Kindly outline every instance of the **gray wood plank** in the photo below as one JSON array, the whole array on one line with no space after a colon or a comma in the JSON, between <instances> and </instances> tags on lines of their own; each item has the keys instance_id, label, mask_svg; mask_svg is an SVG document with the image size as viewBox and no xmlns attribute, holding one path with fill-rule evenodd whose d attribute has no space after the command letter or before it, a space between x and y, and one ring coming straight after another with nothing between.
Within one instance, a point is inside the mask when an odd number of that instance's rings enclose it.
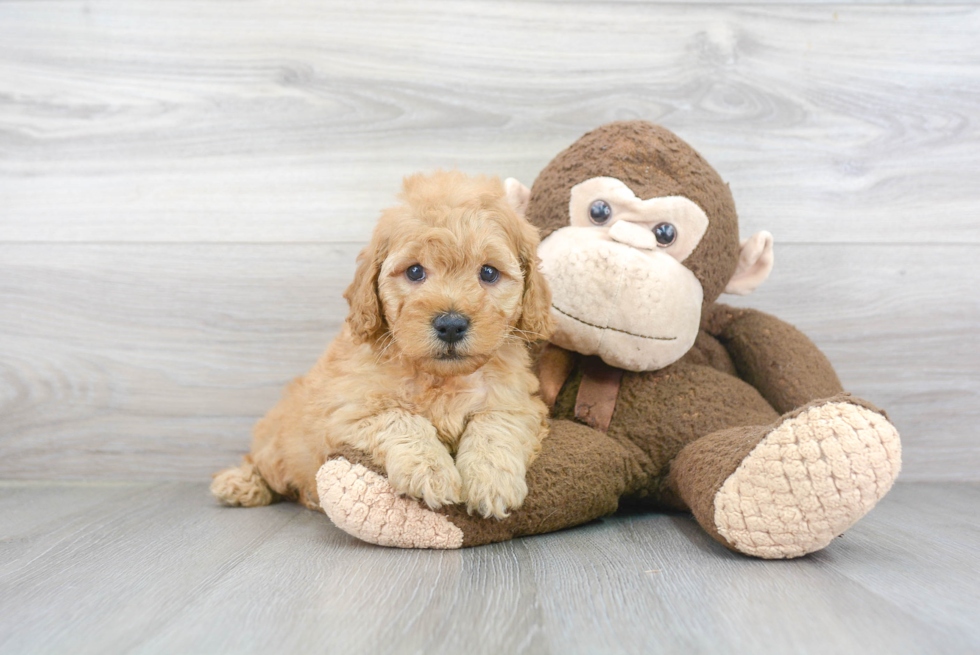
<instances>
[{"instance_id":1,"label":"gray wood plank","mask_svg":"<svg viewBox=\"0 0 980 655\"><path fill-rule=\"evenodd\" d=\"M99 482L91 483L65 482L60 484L49 481L8 481L0 481L0 544L21 540L27 535L39 532L46 532L70 515L79 513L120 496L125 497L140 489L140 484L128 482ZM9 558L11 553L0 546L0 550Z\"/></svg>"},{"instance_id":2,"label":"gray wood plank","mask_svg":"<svg viewBox=\"0 0 980 655\"><path fill-rule=\"evenodd\" d=\"M234 463L247 448L252 423L276 401L285 383L308 368L338 329L347 311L341 293L352 275L357 246L163 246L138 247L10 246L0 257L0 340L4 345L0 358L0 451L19 460L0 463L0 478L75 477L130 479L147 474L152 478L183 477L202 479L217 467Z\"/></svg>"},{"instance_id":3,"label":"gray wood plank","mask_svg":"<svg viewBox=\"0 0 980 655\"><path fill-rule=\"evenodd\" d=\"M534 652L543 642L529 637L542 627L527 606L535 592L523 578L527 564L518 547L505 546L465 551L435 552L379 549L356 542L331 526L325 517L311 513L283 529L267 546L261 548L235 573L187 607L184 613L140 646L143 653L194 650L205 652L243 652L273 648L288 652L449 652L457 632L473 652ZM198 617L210 607L224 608L208 631L201 630ZM260 588L263 608L257 618L254 591ZM303 557L282 558L299 543Z\"/></svg>"},{"instance_id":4,"label":"gray wood plank","mask_svg":"<svg viewBox=\"0 0 980 655\"><path fill-rule=\"evenodd\" d=\"M844 535L834 547L813 555L813 559L825 568L844 575L906 612L965 642L977 639L977 609L980 605L980 556L977 545L980 541L980 525L977 520L977 508L980 504L980 487L973 485L950 486L923 484L903 484L895 487L888 497L889 501L876 508L872 517Z\"/></svg>"},{"instance_id":5,"label":"gray wood plank","mask_svg":"<svg viewBox=\"0 0 980 655\"><path fill-rule=\"evenodd\" d=\"M697 546L674 523L692 526L690 519L663 517L614 519L571 531L458 553L409 553L368 550L342 575L336 562L324 563L326 552L303 548L308 557L292 562L290 574L284 576L273 555L298 538L283 532L256 552L257 567L248 561L217 585L214 595L200 598L164 631L145 644L144 652L196 649L205 652L260 650L288 635L280 647L288 651L403 652L709 652L712 644L724 643L735 652L822 652L861 649L865 652L914 652L943 641L940 634L912 616L902 614L845 577L812 570L805 562L796 565L750 562L704 541ZM255 610L241 600L254 588L262 587L266 613L280 617L275 635L265 622L252 620ZM214 607L225 608L218 624L202 631L200 617ZM315 603L305 601L314 585L319 588ZM784 625L773 626L767 617L780 616ZM750 628L761 620L767 628L756 633Z\"/></svg>"},{"instance_id":6,"label":"gray wood plank","mask_svg":"<svg viewBox=\"0 0 980 655\"><path fill-rule=\"evenodd\" d=\"M688 516L641 515L611 519L586 531L554 535L550 542L534 539L524 540L534 552L535 578L556 651L600 652L613 643L615 652L717 652L721 643L726 651L752 653L925 652L939 644L962 644L961 638L947 640L927 623L902 612L841 575L815 569L807 559L785 562L753 560L731 553L709 538ZM591 613L594 626L584 632L578 625Z\"/></svg>"},{"instance_id":7,"label":"gray wood plank","mask_svg":"<svg viewBox=\"0 0 980 655\"><path fill-rule=\"evenodd\" d=\"M147 496L147 490L136 484L121 484L70 485L55 483L31 487L4 487L0 492L4 500L1 514L6 524L0 535L0 589L8 589L8 581L11 576L30 569L38 561L58 551L67 549L94 524L102 526L129 505L132 500Z\"/></svg>"},{"instance_id":8,"label":"gray wood plank","mask_svg":"<svg viewBox=\"0 0 980 655\"><path fill-rule=\"evenodd\" d=\"M62 506L73 506L72 495L58 496L65 488L40 489L38 513L65 526L16 542L30 562L0 573L0 652L307 652L454 653L536 652L716 652L722 643L727 652L890 653L967 652L980 646L980 628L973 619L980 579L977 569L978 487L960 484L900 485L868 517L819 554L787 562L767 562L734 555L709 539L688 516L628 513L563 532L462 551L406 551L368 546L336 530L323 515L287 504L252 510L216 507L202 483L142 486L129 496L95 506L75 505L76 514L65 517ZM0 502L11 491L0 487Z\"/></svg>"},{"instance_id":9,"label":"gray wood plank","mask_svg":"<svg viewBox=\"0 0 980 655\"><path fill-rule=\"evenodd\" d=\"M53 529L37 532L3 544L5 555L0 564L0 652L123 652L155 627L183 609L184 605L240 563L242 557L306 510L290 505L237 513L218 506L208 494L205 486L168 483L146 488L78 512ZM71 498L58 499L51 493L47 499L71 505Z\"/></svg>"},{"instance_id":10,"label":"gray wood plank","mask_svg":"<svg viewBox=\"0 0 980 655\"><path fill-rule=\"evenodd\" d=\"M251 424L273 404L287 381L306 371L338 329L347 311L341 294L352 271L357 245L7 245L0 247L0 379L0 478L165 479L205 479L212 471L232 463L247 449ZM973 246L777 245L777 263L773 277L752 296L732 301L771 312L803 329L830 356L847 388L887 409L903 436L905 451L904 479L977 479L980 461L974 429L980 417L980 345L970 336L980 322L980 275Z\"/></svg>"},{"instance_id":11,"label":"gray wood plank","mask_svg":"<svg viewBox=\"0 0 980 655\"><path fill-rule=\"evenodd\" d=\"M980 103L980 8L968 5L929 6L713 5L621 3L426 2L242 4L229 13L225 2L114 3L68 1L0 3L0 124L1 241L364 241L380 208L389 203L402 175L436 166L515 176L529 183L551 157L586 130L612 119L641 117L663 123L694 143L732 184L747 232L771 228L793 242L980 243L975 218L980 137L975 127Z\"/></svg>"}]
</instances>

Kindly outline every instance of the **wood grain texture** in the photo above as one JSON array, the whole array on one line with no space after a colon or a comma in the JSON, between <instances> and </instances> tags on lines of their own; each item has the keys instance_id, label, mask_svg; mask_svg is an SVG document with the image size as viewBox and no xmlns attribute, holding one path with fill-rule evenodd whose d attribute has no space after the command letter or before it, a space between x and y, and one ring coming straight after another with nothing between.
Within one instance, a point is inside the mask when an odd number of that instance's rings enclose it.
<instances>
[{"instance_id":1,"label":"wood grain texture","mask_svg":"<svg viewBox=\"0 0 980 655\"><path fill-rule=\"evenodd\" d=\"M895 488L896 498L877 507L867 528L848 531L837 547L812 555L822 566L844 575L910 614L968 642L967 636L976 628L976 609L980 604L980 581L975 575L961 573L970 569L977 571L974 547L980 540L980 526L972 519L980 502L980 487L973 485L954 486L938 485L901 485ZM950 593L931 598L931 589L948 589ZM869 556L876 563L872 566L867 566ZM956 534L945 531L947 524Z\"/></svg>"},{"instance_id":2,"label":"wood grain texture","mask_svg":"<svg viewBox=\"0 0 980 655\"><path fill-rule=\"evenodd\" d=\"M248 447L251 424L273 405L285 383L309 368L338 329L347 311L340 294L351 276L357 245L102 245L0 244L0 341L0 413L2 417L0 478L200 479L237 459ZM980 419L980 348L967 336L980 321L979 276L973 246L789 245L778 248L774 276L753 295L733 302L771 312L801 328L827 353L848 389L886 408L903 436L906 479L976 479L980 457L974 429Z\"/></svg>"},{"instance_id":3,"label":"wood grain texture","mask_svg":"<svg viewBox=\"0 0 980 655\"><path fill-rule=\"evenodd\" d=\"M217 507L200 482L104 487L30 486L35 520L8 522L7 508L23 499L25 488L0 486L0 652L266 653L271 652L471 653L555 653L716 652L723 643L725 652L876 653L974 652L980 645L980 630L974 618L980 586L976 565L980 487L960 484L899 484L866 519L820 553L799 560L766 562L734 555L710 539L685 515L626 514L558 533L460 551L408 551L368 546L339 531L322 515L288 504L248 510Z\"/></svg>"},{"instance_id":4,"label":"wood grain texture","mask_svg":"<svg viewBox=\"0 0 980 655\"><path fill-rule=\"evenodd\" d=\"M746 233L771 228L791 242L980 242L975 219L980 140L976 125L980 103L980 6L785 6L616 3L436 2L246 2L229 12L225 2L110 3L65 1L0 3L0 197L0 241L365 241L378 210L389 203L403 174L452 165L468 171L515 176L529 183L551 157L588 129L613 119L639 117L663 123L694 144L733 186Z\"/></svg>"},{"instance_id":5,"label":"wood grain texture","mask_svg":"<svg viewBox=\"0 0 980 655\"><path fill-rule=\"evenodd\" d=\"M529 183L548 160L583 132L608 120L639 117L663 123L694 144L732 184L745 234L768 228L777 237L777 267L772 280L745 302L798 325L828 353L849 389L886 408L904 436L906 479L979 480L980 347L973 335L979 323L980 175L980 8L974 4L671 3L457 2L239 2L204 0L149 3L0 1L0 479L200 479L245 451L251 425L275 400L285 382L308 367L336 332L347 310L340 297L379 210L391 202L403 174L442 166L517 177Z\"/></svg>"}]
</instances>

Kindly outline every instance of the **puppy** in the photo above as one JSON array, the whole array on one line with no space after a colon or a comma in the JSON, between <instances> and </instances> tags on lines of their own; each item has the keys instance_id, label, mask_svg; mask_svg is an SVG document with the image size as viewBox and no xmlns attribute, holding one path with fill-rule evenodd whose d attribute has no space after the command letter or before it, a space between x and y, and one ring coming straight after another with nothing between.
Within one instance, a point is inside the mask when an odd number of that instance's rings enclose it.
<instances>
[{"instance_id":1,"label":"puppy","mask_svg":"<svg viewBox=\"0 0 980 655\"><path fill-rule=\"evenodd\" d=\"M240 465L215 475L210 491L228 505L255 506L269 504L282 495L319 510L315 475L327 457L345 445L364 451L385 469L395 490L424 501L431 508L464 502L469 512L501 518L522 504L527 492L525 474L546 433L546 407L538 396L538 380L531 371L527 342L549 337L552 331L550 292L537 266L538 232L510 207L499 179L471 178L454 171L406 177L400 204L383 212L369 245L360 253L354 281L344 294L351 308L342 331L311 371L288 386L280 402L255 426L251 452Z\"/></svg>"}]
</instances>

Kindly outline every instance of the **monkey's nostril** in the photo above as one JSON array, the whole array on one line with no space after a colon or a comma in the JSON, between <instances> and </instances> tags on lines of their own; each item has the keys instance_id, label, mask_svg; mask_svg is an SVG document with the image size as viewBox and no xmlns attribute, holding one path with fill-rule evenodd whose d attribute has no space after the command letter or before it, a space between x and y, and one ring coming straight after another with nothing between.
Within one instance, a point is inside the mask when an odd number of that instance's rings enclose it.
<instances>
[{"instance_id":1,"label":"monkey's nostril","mask_svg":"<svg viewBox=\"0 0 980 655\"><path fill-rule=\"evenodd\" d=\"M436 316L432 322L433 327L439 339L450 344L455 343L463 339L470 323L469 319L463 315L457 312L448 312Z\"/></svg>"}]
</instances>

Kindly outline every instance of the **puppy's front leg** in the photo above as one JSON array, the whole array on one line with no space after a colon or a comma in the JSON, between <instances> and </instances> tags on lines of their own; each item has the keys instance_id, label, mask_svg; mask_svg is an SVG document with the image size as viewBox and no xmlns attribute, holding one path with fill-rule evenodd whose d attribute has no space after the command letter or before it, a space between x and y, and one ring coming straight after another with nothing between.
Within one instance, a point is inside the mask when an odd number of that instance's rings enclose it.
<instances>
[{"instance_id":1,"label":"puppy's front leg","mask_svg":"<svg viewBox=\"0 0 980 655\"><path fill-rule=\"evenodd\" d=\"M507 518L509 510L521 507L528 490L525 478L527 467L539 448L544 428L541 415L533 415L504 411L486 411L473 417L462 435L456 458L456 466L463 480L463 496L470 514L476 512L486 518L493 516L499 519Z\"/></svg>"},{"instance_id":2,"label":"puppy's front leg","mask_svg":"<svg viewBox=\"0 0 980 655\"><path fill-rule=\"evenodd\" d=\"M370 453L377 462L384 465L391 485L396 491L423 500L432 510L461 501L462 480L451 456L438 437L435 427L425 418L399 410L391 410L373 417L361 423L351 444Z\"/></svg>"}]
</instances>

